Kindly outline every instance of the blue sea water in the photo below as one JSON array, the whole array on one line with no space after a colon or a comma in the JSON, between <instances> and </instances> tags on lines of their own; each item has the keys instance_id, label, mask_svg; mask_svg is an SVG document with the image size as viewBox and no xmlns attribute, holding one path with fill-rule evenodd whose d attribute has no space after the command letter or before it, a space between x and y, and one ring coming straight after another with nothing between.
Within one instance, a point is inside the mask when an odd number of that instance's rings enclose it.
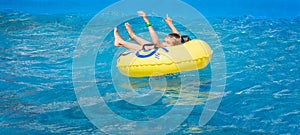
<instances>
[{"instance_id":1,"label":"blue sea water","mask_svg":"<svg viewBox=\"0 0 300 135\"><path fill-rule=\"evenodd\" d=\"M233 0L227 2L217 1L202 1L185 1L205 14L220 39L226 60L226 84L221 104L212 119L205 126L198 126L200 112L203 108L209 92L211 80L211 71L209 67L199 72L201 79L201 96L189 96L186 101L196 101L197 105L187 119L169 134L300 134L300 86L299 56L300 46L300 22L299 1L291 1L287 2L282 0L258 2L248 1L240 2ZM73 53L77 45L77 41L82 31L93 16L100 10L116 1L110 0L105 2L89 1L78 1L78 3L69 1L57 2L32 0L28 1L1 1L0 24L0 120L0 134L105 134L94 126L82 111L77 101L72 80L72 69ZM118 50L113 46L112 35L105 39L107 46L99 49L96 62L95 76L97 81L97 85L109 106L118 114L129 119L141 121L159 117L171 109L178 96L178 90L181 85L179 79L182 75L167 76L168 90L163 98L149 108L133 106L121 100L116 95L114 83L111 72L113 57L118 56ZM148 78L130 78L131 85L141 93L149 88ZM141 23L131 20L137 34L145 31L137 26ZM119 27L122 37L128 38L121 23ZM151 18L154 24L164 24L160 19ZM191 81L187 86L192 87L199 87ZM117 87L128 88L128 84L121 84ZM103 60L98 57L108 58ZM100 3L97 7L95 3Z\"/></svg>"}]
</instances>

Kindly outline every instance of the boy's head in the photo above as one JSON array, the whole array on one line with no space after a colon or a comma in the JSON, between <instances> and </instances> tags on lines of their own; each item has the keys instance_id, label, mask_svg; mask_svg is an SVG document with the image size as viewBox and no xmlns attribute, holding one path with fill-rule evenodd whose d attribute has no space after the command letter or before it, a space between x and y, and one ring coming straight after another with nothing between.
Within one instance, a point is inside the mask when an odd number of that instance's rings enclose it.
<instances>
[{"instance_id":1,"label":"boy's head","mask_svg":"<svg viewBox=\"0 0 300 135\"><path fill-rule=\"evenodd\" d=\"M169 45L167 46L172 46L181 44L181 36L179 34L175 33L171 33L171 34L166 35L164 39L164 43L167 44Z\"/></svg>"}]
</instances>

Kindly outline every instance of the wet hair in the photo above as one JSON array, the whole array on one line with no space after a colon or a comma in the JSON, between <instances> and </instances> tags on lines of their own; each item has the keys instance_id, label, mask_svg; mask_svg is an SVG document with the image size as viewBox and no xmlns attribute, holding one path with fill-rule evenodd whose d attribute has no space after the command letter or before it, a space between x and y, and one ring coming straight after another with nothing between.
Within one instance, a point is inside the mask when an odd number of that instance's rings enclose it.
<instances>
[{"instance_id":1,"label":"wet hair","mask_svg":"<svg viewBox=\"0 0 300 135\"><path fill-rule=\"evenodd\" d=\"M171 33L166 36L167 37L168 37L175 40L172 40L172 44L174 45L178 45L181 44L181 36L179 34L175 33Z\"/></svg>"}]
</instances>

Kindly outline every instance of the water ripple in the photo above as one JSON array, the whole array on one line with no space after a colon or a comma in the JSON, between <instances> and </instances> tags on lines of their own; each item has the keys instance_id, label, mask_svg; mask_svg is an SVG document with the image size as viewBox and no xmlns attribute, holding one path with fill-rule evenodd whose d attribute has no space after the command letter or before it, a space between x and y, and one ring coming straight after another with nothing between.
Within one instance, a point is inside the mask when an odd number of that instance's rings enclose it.
<instances>
[{"instance_id":1,"label":"water ripple","mask_svg":"<svg viewBox=\"0 0 300 135\"><path fill-rule=\"evenodd\" d=\"M299 111L300 81L299 76L300 26L300 18L259 19L251 16L229 18L212 18L210 21L217 34L222 43L219 47L223 48L226 57L227 73L226 91L222 93L212 93L216 98L223 96L222 103L211 121L204 127L197 127L198 118L203 104L203 98L207 98L209 89L198 95L186 94L187 105L192 101L196 101L196 111L191 114L185 123L179 126L174 133L193 134L299 134ZM96 134L101 133L86 118L77 104L72 82L72 60L74 48L81 31L91 17L87 15L33 15L12 11L0 12L0 99L1 119L0 126L5 133L17 132L21 133L26 132L39 134L44 133L71 134ZM108 91L104 98L110 103L120 103L119 99L115 93L111 93L113 83L109 75L111 64L107 60L95 64L97 72L96 76L98 87L104 88ZM114 48L110 37L98 49L99 44L91 43L103 57L114 57ZM172 105L178 95L177 88L171 88L163 103ZM84 106L92 106L102 101L97 97L82 98ZM209 88L211 80L202 81L201 87ZM139 33L146 33L144 28L134 29ZM121 108L129 115L135 114L126 108ZM185 89L193 88L192 81ZM88 38L99 39L96 34ZM91 67L87 66L84 70L91 71ZM88 53L87 49L80 53ZM102 32L96 29L92 32ZM74 78L79 77L75 73ZM82 86L87 88L91 86Z\"/></svg>"}]
</instances>

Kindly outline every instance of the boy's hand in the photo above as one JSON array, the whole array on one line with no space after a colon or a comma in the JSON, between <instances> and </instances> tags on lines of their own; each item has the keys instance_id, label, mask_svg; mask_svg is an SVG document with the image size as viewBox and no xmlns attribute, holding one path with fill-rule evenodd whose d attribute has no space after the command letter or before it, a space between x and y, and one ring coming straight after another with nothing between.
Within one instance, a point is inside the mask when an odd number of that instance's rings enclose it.
<instances>
[{"instance_id":1,"label":"boy's hand","mask_svg":"<svg viewBox=\"0 0 300 135\"><path fill-rule=\"evenodd\" d=\"M146 17L146 13L142 11L139 11L137 12L139 16Z\"/></svg>"},{"instance_id":2,"label":"boy's hand","mask_svg":"<svg viewBox=\"0 0 300 135\"><path fill-rule=\"evenodd\" d=\"M172 24L172 20L168 15L167 13L166 18L164 18L165 22L168 24Z\"/></svg>"}]
</instances>

